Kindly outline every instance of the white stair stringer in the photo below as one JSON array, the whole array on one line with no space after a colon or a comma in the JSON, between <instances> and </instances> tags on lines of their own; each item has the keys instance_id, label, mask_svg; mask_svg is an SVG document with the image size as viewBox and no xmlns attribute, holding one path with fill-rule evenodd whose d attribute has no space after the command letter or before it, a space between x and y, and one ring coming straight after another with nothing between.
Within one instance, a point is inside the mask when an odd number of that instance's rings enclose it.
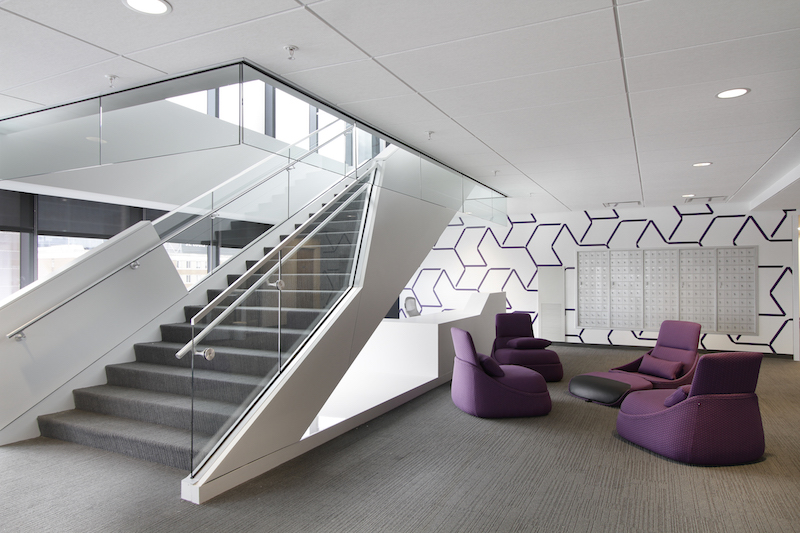
<instances>
[{"instance_id":1,"label":"white stair stringer","mask_svg":"<svg viewBox=\"0 0 800 533\"><path fill-rule=\"evenodd\" d=\"M455 214L454 210L376 186L367 220L356 287L348 293L321 328L294 359L269 391L194 477L186 477L182 483L182 498L198 504L267 471L337 436L351 428L335 426L303 440L303 436L404 287ZM421 393L425 390L398 400L398 405ZM446 381L449 376L431 384L430 388ZM378 411L366 420L382 414Z\"/></svg>"}]
</instances>

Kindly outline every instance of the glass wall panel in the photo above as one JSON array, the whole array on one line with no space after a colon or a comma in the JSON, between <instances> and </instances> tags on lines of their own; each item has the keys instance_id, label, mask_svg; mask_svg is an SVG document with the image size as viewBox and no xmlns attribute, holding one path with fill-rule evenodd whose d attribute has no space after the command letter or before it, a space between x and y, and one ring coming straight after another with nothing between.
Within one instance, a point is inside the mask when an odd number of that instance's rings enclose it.
<instances>
[{"instance_id":1,"label":"glass wall panel","mask_svg":"<svg viewBox=\"0 0 800 533\"><path fill-rule=\"evenodd\" d=\"M430 162L421 158L421 199L446 207L453 209L457 211L461 209L462 201L462 176L450 170Z\"/></svg>"},{"instance_id":2,"label":"glass wall panel","mask_svg":"<svg viewBox=\"0 0 800 533\"><path fill-rule=\"evenodd\" d=\"M238 144L240 139L239 126L239 87L240 65L234 65L101 97L102 111L102 163L107 164ZM206 92L209 104L203 112L199 92Z\"/></svg>"},{"instance_id":3,"label":"glass wall panel","mask_svg":"<svg viewBox=\"0 0 800 533\"><path fill-rule=\"evenodd\" d=\"M29 114L0 121L0 179L7 179L85 167L99 164L101 147L100 120L100 102L96 99Z\"/></svg>"},{"instance_id":4,"label":"glass wall panel","mask_svg":"<svg viewBox=\"0 0 800 533\"><path fill-rule=\"evenodd\" d=\"M17 232L10 232L0 231L0 300L2 300L20 289L20 256L21 234Z\"/></svg>"},{"instance_id":5,"label":"glass wall panel","mask_svg":"<svg viewBox=\"0 0 800 533\"><path fill-rule=\"evenodd\" d=\"M75 260L95 247L103 243L105 239L84 238L78 237L38 235L38 279L43 280L51 277L65 268Z\"/></svg>"},{"instance_id":6,"label":"glass wall panel","mask_svg":"<svg viewBox=\"0 0 800 533\"><path fill-rule=\"evenodd\" d=\"M382 187L388 189L417 198L421 198L421 161L419 156L395 146L397 152L389 157L385 161L385 172L379 174L379 181L377 184Z\"/></svg>"}]
</instances>

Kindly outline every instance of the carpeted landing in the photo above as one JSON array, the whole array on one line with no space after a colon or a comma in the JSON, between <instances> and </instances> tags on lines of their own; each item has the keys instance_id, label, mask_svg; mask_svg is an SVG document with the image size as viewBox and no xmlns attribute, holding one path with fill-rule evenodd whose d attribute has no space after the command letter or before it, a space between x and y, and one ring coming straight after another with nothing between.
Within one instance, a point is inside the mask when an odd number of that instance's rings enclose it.
<instances>
[{"instance_id":1,"label":"carpeted landing","mask_svg":"<svg viewBox=\"0 0 800 533\"><path fill-rule=\"evenodd\" d=\"M559 532L740 532L792 532L800 530L800 366L782 355L764 358L758 389L766 436L766 455L760 463L731 467L694 467L672 462L625 442L614 433L617 410L584 402L567 394L568 378L582 372L607 368L631 360L643 350L565 345L556 347L565 366L565 380L548 384L553 401L553 412L542 418L494 420L477 419L461 412L452 405L447 384L199 507L179 499L179 483L186 472L79 445L40 438L0 448L0 531L163 532L234 531L305 532Z\"/></svg>"}]
</instances>

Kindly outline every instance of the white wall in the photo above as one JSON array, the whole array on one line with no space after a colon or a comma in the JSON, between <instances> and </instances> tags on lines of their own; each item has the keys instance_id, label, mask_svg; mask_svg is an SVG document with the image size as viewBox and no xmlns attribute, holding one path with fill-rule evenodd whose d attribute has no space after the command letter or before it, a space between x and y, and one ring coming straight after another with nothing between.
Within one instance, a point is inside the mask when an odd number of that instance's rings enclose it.
<instances>
[{"instance_id":1,"label":"white wall","mask_svg":"<svg viewBox=\"0 0 800 533\"><path fill-rule=\"evenodd\" d=\"M471 291L506 291L508 310L531 312L538 332L538 266L564 267L566 282L566 341L576 343L653 346L656 332L577 328L575 318L577 297L575 264L578 250L677 248L736 246L757 246L759 263L758 335L703 334L700 345L705 349L793 354L797 324L793 319L795 292L793 288L797 258L793 253L793 241L796 237L796 216L793 211L775 211L743 212L734 205L686 205L673 207L542 214L517 214L509 216L510 224L506 227L460 215L455 217L426 259L407 284L400 298L412 295L419 301L423 314L459 307Z\"/></svg>"}]
</instances>

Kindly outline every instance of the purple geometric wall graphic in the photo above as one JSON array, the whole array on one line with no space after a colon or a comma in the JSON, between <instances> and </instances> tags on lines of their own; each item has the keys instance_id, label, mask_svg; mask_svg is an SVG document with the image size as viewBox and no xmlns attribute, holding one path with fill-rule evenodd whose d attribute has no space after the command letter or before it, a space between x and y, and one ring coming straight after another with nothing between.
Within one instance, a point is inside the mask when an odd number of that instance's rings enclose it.
<instances>
[{"instance_id":1,"label":"purple geometric wall graphic","mask_svg":"<svg viewBox=\"0 0 800 533\"><path fill-rule=\"evenodd\" d=\"M702 334L701 343L705 349L740 351L754 350L791 355L797 328L791 316L794 267L798 260L792 255L793 210L741 213L726 205L688 204L674 207L546 214L522 214L510 216L506 227L467 217L457 216L446 229L435 246L401 294L401 300L411 294L419 299L423 314L461 308L472 292L506 291L507 310L531 313L536 328L538 303L538 267L556 266L564 268L566 292L566 338L568 342L636 346L653 346L658 332L586 328L576 327L577 291L577 250L616 250L750 246L758 246L758 335Z\"/></svg>"}]
</instances>

